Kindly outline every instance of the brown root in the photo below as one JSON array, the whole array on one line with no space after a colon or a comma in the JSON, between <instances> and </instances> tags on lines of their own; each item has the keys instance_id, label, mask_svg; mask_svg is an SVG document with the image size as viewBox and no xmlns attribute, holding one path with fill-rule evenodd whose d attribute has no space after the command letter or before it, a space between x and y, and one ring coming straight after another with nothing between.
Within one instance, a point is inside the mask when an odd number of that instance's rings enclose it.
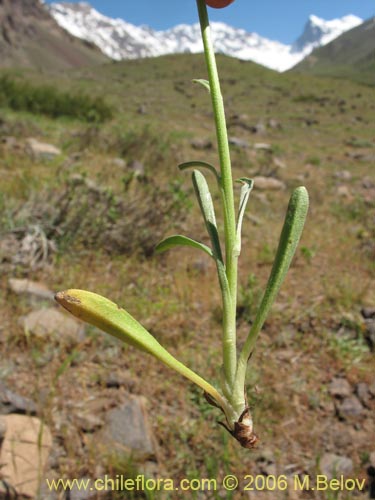
<instances>
[{"instance_id":1,"label":"brown root","mask_svg":"<svg viewBox=\"0 0 375 500\"><path fill-rule=\"evenodd\" d=\"M246 407L240 416L237 422L234 423L234 429L232 430L229 426L229 422L225 423L218 420L218 424L225 428L244 448L251 449L255 448L259 440L259 439L253 431L253 424L251 416L249 407ZM205 399L209 404L222 410L225 415L224 410L217 403L208 393L204 392Z\"/></svg>"},{"instance_id":2,"label":"brown root","mask_svg":"<svg viewBox=\"0 0 375 500\"><path fill-rule=\"evenodd\" d=\"M242 447L249 449L255 448L259 440L259 439L253 431L253 425L250 413L248 406L241 415L238 421L234 423L234 428L232 431L224 422L217 422L222 426L240 443Z\"/></svg>"}]
</instances>

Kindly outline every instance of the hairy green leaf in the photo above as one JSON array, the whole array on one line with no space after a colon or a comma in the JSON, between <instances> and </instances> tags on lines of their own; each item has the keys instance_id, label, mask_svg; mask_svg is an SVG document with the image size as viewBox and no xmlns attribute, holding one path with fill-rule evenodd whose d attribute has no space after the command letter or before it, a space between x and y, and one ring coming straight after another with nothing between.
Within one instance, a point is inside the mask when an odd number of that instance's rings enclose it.
<instances>
[{"instance_id":1,"label":"hairy green leaf","mask_svg":"<svg viewBox=\"0 0 375 500\"><path fill-rule=\"evenodd\" d=\"M203 161L189 161L191 162L186 162L179 165L178 168L181 170L185 170L191 168L199 167L207 169L214 174L216 178L220 185L220 176L218 172L215 167L211 164Z\"/></svg>"},{"instance_id":2,"label":"hairy green leaf","mask_svg":"<svg viewBox=\"0 0 375 500\"><path fill-rule=\"evenodd\" d=\"M256 340L289 268L302 233L308 210L309 202L308 191L302 186L295 189L290 199L275 258L262 300L251 328L240 355L237 371L237 379L239 386L243 386L245 377L247 361L253 350Z\"/></svg>"},{"instance_id":3,"label":"hairy green leaf","mask_svg":"<svg viewBox=\"0 0 375 500\"><path fill-rule=\"evenodd\" d=\"M253 188L254 183L252 179L246 178L241 178L237 181L243 183L241 190L239 208L237 220L236 231L236 240L235 251L237 256L239 256L241 251L241 238L243 218L250 194Z\"/></svg>"},{"instance_id":4,"label":"hairy green leaf","mask_svg":"<svg viewBox=\"0 0 375 500\"><path fill-rule=\"evenodd\" d=\"M175 235L168 237L163 240L157 245L155 249L156 253L161 253L177 246L187 246L199 249L205 252L211 257L213 257L212 250L207 246L183 235Z\"/></svg>"},{"instance_id":5,"label":"hairy green leaf","mask_svg":"<svg viewBox=\"0 0 375 500\"><path fill-rule=\"evenodd\" d=\"M146 329L127 312L116 304L106 298L94 293L82 290L77 290L73 289L57 293L55 297L56 301L76 317L86 322L95 326L126 343L131 345L154 356L165 364L179 373L200 387L212 397L221 407L225 406L225 402L217 390L206 381L172 356Z\"/></svg>"},{"instance_id":6,"label":"hairy green leaf","mask_svg":"<svg viewBox=\"0 0 375 500\"><path fill-rule=\"evenodd\" d=\"M201 85L210 93L211 91L210 84L208 80L204 79L192 79L193 83L196 83Z\"/></svg>"},{"instance_id":7,"label":"hairy green leaf","mask_svg":"<svg viewBox=\"0 0 375 500\"><path fill-rule=\"evenodd\" d=\"M201 172L195 169L192 176L193 185L207 229L209 235L212 243L214 258L223 261L219 238L214 208L210 191L205 178Z\"/></svg>"}]
</instances>

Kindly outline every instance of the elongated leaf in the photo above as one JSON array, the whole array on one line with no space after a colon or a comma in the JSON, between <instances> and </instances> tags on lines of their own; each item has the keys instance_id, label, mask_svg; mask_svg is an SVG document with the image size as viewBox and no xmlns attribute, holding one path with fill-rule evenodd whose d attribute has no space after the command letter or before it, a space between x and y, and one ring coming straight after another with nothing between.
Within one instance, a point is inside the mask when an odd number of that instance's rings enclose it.
<instances>
[{"instance_id":1,"label":"elongated leaf","mask_svg":"<svg viewBox=\"0 0 375 500\"><path fill-rule=\"evenodd\" d=\"M210 237L213 249L213 254L214 258L223 261L219 238L216 222L215 212L210 191L205 178L202 173L195 169L192 176L193 185L207 229L208 233Z\"/></svg>"},{"instance_id":2,"label":"elongated leaf","mask_svg":"<svg viewBox=\"0 0 375 500\"><path fill-rule=\"evenodd\" d=\"M217 179L220 185L220 176L218 172L215 167L211 164L203 161L189 161L191 162L186 162L179 165L178 168L181 170L186 170L186 169L199 167L207 169L213 173Z\"/></svg>"},{"instance_id":3,"label":"elongated leaf","mask_svg":"<svg viewBox=\"0 0 375 500\"><path fill-rule=\"evenodd\" d=\"M295 189L290 199L275 258L263 297L254 321L244 345L239 359L237 371L237 382L243 386L246 370L247 361L253 350L256 340L278 292L288 270L302 233L308 210L309 202L308 191L302 186Z\"/></svg>"},{"instance_id":4,"label":"elongated leaf","mask_svg":"<svg viewBox=\"0 0 375 500\"><path fill-rule=\"evenodd\" d=\"M155 249L156 253L161 253L177 246L187 246L191 247L196 248L205 252L211 257L213 257L212 250L207 246L203 244L185 236L181 235L174 235L169 237L168 237L163 240L157 245Z\"/></svg>"},{"instance_id":5,"label":"elongated leaf","mask_svg":"<svg viewBox=\"0 0 375 500\"><path fill-rule=\"evenodd\" d=\"M209 93L211 92L210 85L209 81L205 79L192 79L193 83L196 83L201 85L207 89Z\"/></svg>"},{"instance_id":6,"label":"elongated leaf","mask_svg":"<svg viewBox=\"0 0 375 500\"><path fill-rule=\"evenodd\" d=\"M76 317L86 322L95 326L126 343L131 345L154 356L165 364L179 373L200 387L212 397L221 407L225 407L226 403L223 398L214 387L198 375L176 359L163 347L159 343L147 330L126 311L106 298L88 291L73 289L57 293L55 297L56 301Z\"/></svg>"},{"instance_id":7,"label":"elongated leaf","mask_svg":"<svg viewBox=\"0 0 375 500\"><path fill-rule=\"evenodd\" d=\"M238 257L241 251L241 238L243 218L250 194L253 188L254 183L252 179L245 178L241 178L237 180L243 183L241 190L239 208L237 220L236 233L236 242L235 251Z\"/></svg>"}]
</instances>

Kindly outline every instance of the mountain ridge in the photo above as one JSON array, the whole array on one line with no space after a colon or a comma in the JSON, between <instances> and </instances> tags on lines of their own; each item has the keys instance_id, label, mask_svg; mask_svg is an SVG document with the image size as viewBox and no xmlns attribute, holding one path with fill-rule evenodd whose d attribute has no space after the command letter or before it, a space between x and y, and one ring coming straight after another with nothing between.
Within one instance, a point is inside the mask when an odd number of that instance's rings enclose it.
<instances>
[{"instance_id":1,"label":"mountain ridge","mask_svg":"<svg viewBox=\"0 0 375 500\"><path fill-rule=\"evenodd\" d=\"M148 27L140 26L135 26L121 19L113 19L103 15L86 2L72 4L67 2L49 4L47 8L58 24L76 37L92 42L97 46L109 57L115 60L129 59L187 52L195 53L203 51L200 38L200 28L198 24L190 25L183 24L164 31L156 31ZM278 71L285 71L296 65L318 46L329 42L349 29L362 23L362 19L352 15L345 16L340 19L326 21L315 16L311 15L305 26L305 30L293 45L287 45L274 40L270 40L255 33L249 33L242 29L234 28L223 23L212 22L212 29L217 51L244 60L251 60L257 63Z\"/></svg>"},{"instance_id":2,"label":"mountain ridge","mask_svg":"<svg viewBox=\"0 0 375 500\"><path fill-rule=\"evenodd\" d=\"M65 69L104 62L108 59L93 45L88 42L73 37L58 25L39 0L0 0L0 67L31 67L41 69Z\"/></svg>"}]
</instances>

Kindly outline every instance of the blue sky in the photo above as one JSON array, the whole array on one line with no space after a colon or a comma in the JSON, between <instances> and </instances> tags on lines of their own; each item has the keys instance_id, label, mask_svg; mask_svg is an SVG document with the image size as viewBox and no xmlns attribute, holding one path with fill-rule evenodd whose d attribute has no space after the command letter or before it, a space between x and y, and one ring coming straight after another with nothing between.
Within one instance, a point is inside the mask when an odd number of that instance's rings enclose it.
<instances>
[{"instance_id":1,"label":"blue sky","mask_svg":"<svg viewBox=\"0 0 375 500\"><path fill-rule=\"evenodd\" d=\"M209 9L211 20L222 21L239 28L243 28L250 32L256 32L265 37L287 43L293 42L301 33L304 25L309 15L314 14L327 20L350 14L354 14L364 19L374 16L375 12L375 0L236 0L232 5L224 9ZM197 22L196 5L195 0L89 0L92 6L102 13L111 17L120 17L135 25L147 25L158 30L166 29L182 23L190 24ZM51 4L53 0L47 0Z\"/></svg>"}]
</instances>

